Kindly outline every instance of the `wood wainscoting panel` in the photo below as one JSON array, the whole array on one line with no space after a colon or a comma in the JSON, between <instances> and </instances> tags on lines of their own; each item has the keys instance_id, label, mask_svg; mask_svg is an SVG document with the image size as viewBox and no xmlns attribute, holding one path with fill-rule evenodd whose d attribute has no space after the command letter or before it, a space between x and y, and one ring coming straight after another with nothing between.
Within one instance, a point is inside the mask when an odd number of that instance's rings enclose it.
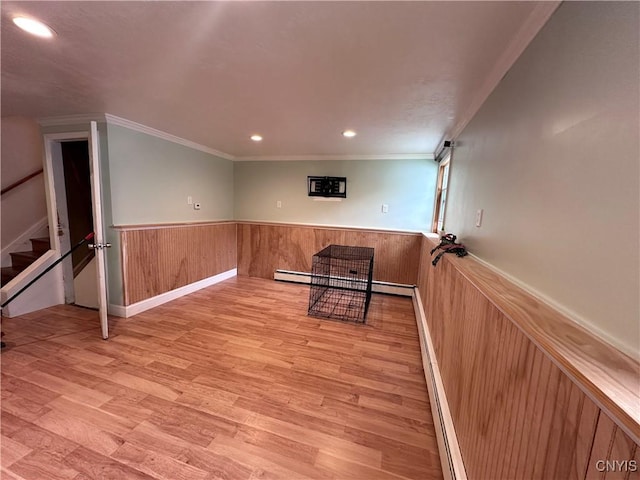
<instances>
[{"instance_id":1,"label":"wood wainscoting panel","mask_svg":"<svg viewBox=\"0 0 640 480\"><path fill-rule=\"evenodd\" d=\"M412 285L416 284L422 234L414 233L292 225L238 222L238 275L272 279L275 271L280 269L303 272L311 272L312 255L331 244L350 245L375 248L374 269L373 280Z\"/></svg>"},{"instance_id":2,"label":"wood wainscoting panel","mask_svg":"<svg viewBox=\"0 0 640 480\"><path fill-rule=\"evenodd\" d=\"M640 465L637 453L640 449L606 414L601 413L597 424L597 428L588 464L587 479L640 479Z\"/></svg>"},{"instance_id":3,"label":"wood wainscoting panel","mask_svg":"<svg viewBox=\"0 0 640 480\"><path fill-rule=\"evenodd\" d=\"M216 223L157 226L152 227L124 228L120 231L122 250L124 300L127 306L235 268L237 255L236 224L232 222Z\"/></svg>"},{"instance_id":4,"label":"wood wainscoting panel","mask_svg":"<svg viewBox=\"0 0 640 480\"><path fill-rule=\"evenodd\" d=\"M502 300L498 295L488 295L474 282L471 274L484 267L470 257L462 259L446 256L433 268L429 252L436 242L425 237L422 246L418 283L430 334L468 478L550 479L618 478L619 472L597 472L594 461L599 460L631 461L637 450L636 443L591 399L599 397L588 389L590 385L582 385L560 368L562 362L541 348L510 315L502 303L518 298L517 287L512 285L513 292L504 291ZM613 349L610 353L610 364L616 367L626 366L629 376L634 372L634 363ZM582 343L589 352L594 344L597 348L612 348L598 344L599 340L580 337L571 329L571 338ZM534 299L520 305L520 310L543 311ZM634 424L626 423L627 430L634 431ZM598 352L596 362L605 355Z\"/></svg>"}]
</instances>

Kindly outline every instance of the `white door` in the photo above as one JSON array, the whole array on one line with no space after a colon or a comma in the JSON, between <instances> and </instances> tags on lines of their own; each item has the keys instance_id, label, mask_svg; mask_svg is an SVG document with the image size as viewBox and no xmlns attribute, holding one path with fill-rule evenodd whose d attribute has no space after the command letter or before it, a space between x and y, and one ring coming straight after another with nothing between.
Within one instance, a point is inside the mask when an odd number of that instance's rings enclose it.
<instances>
[{"instance_id":1,"label":"white door","mask_svg":"<svg viewBox=\"0 0 640 480\"><path fill-rule=\"evenodd\" d=\"M98 294L99 315L103 340L108 338L107 302L106 287L105 262L106 250L110 245L105 242L103 224L102 201L100 193L101 179L98 130L96 121L92 121L90 131L89 142L90 170L91 188L93 200L93 211L94 233L93 243L95 251Z\"/></svg>"}]
</instances>

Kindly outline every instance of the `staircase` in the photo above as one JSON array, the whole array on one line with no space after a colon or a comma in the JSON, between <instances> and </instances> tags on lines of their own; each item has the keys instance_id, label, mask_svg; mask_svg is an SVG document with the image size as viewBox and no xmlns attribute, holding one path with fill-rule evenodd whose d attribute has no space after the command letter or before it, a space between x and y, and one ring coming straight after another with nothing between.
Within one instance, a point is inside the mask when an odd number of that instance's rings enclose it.
<instances>
[{"instance_id":1,"label":"staircase","mask_svg":"<svg viewBox=\"0 0 640 480\"><path fill-rule=\"evenodd\" d=\"M42 255L50 249L50 239L46 237L30 239L32 250L28 251L10 253L12 263L12 267L1 267L1 279L0 286L4 286L30 265Z\"/></svg>"}]
</instances>

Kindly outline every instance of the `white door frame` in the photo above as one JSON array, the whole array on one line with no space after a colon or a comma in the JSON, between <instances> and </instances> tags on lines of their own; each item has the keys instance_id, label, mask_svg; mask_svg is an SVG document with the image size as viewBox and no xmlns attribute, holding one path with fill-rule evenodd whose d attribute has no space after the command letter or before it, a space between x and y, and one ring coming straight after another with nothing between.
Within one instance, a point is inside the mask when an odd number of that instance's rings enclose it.
<instances>
[{"instance_id":1,"label":"white door frame","mask_svg":"<svg viewBox=\"0 0 640 480\"><path fill-rule=\"evenodd\" d=\"M44 134L44 151L45 155L44 162L45 187L51 248L61 255L65 253L62 249L73 245L66 245L69 241L61 242L58 233L58 209L56 191L56 170L54 166L54 157L59 154L60 144L64 141L84 140L88 142L91 177L92 199L92 206L94 221L94 230L100 230L100 239L94 238L93 243L104 243L102 223L101 190L98 139L97 135L91 136L93 129L97 134L97 128L95 122L91 122L90 131L76 131L60 133L50 133ZM102 273L98 272L98 288L100 319L103 339L108 338L107 319L106 284L104 270L104 253L96 249L96 257L102 257ZM69 301L68 290L73 291L73 277L71 273L70 285L68 285L69 277L65 275L65 301ZM94 163L98 163L98 170L94 170ZM94 183L94 176L98 177Z\"/></svg>"},{"instance_id":2,"label":"white door frame","mask_svg":"<svg viewBox=\"0 0 640 480\"><path fill-rule=\"evenodd\" d=\"M66 195L64 185L64 177L62 159L61 143L65 141L89 141L89 132L75 132L48 134L44 134L45 162L44 168L45 176L45 188L47 195L47 203L49 230L51 248L61 255L71 248L66 205ZM67 258L62 264L65 303L72 303L74 299L73 270L71 259ZM63 204L61 210L58 210L59 203Z\"/></svg>"}]
</instances>

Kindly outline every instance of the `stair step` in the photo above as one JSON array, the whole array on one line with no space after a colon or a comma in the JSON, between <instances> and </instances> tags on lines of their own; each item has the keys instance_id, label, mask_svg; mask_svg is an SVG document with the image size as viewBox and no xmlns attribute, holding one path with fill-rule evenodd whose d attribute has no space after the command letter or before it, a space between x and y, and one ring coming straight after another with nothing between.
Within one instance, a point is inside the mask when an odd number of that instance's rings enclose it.
<instances>
[{"instance_id":1,"label":"stair step","mask_svg":"<svg viewBox=\"0 0 640 480\"><path fill-rule=\"evenodd\" d=\"M23 269L18 268L14 267L1 267L1 276L0 287L5 285L19 274Z\"/></svg>"},{"instance_id":2,"label":"stair step","mask_svg":"<svg viewBox=\"0 0 640 480\"><path fill-rule=\"evenodd\" d=\"M42 237L40 238L32 238L30 239L33 251L41 255L47 252L50 248L50 239L47 237Z\"/></svg>"},{"instance_id":3,"label":"stair step","mask_svg":"<svg viewBox=\"0 0 640 480\"><path fill-rule=\"evenodd\" d=\"M25 269L41 256L40 254L33 251L25 251L23 252L14 252L10 253L11 258L13 267Z\"/></svg>"}]
</instances>

